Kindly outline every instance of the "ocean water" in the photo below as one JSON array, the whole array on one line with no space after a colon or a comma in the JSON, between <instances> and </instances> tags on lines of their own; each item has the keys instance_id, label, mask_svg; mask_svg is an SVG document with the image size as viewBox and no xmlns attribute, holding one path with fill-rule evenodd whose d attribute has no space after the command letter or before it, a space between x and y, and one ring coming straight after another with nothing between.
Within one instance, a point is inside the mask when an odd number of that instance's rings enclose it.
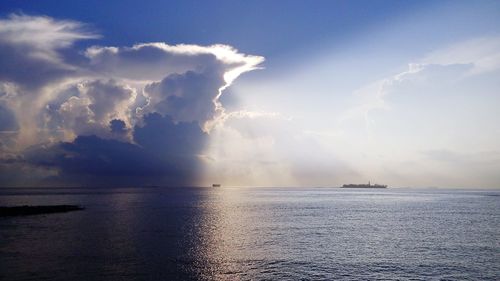
<instances>
[{"instance_id":1,"label":"ocean water","mask_svg":"<svg viewBox=\"0 0 500 281\"><path fill-rule=\"evenodd\" d=\"M16 205L77 204L85 206L87 210L65 213L5 218L0 218L0 280L500 280L500 191L425 189L392 189L362 190L330 188L191 188L51 189L5 189L0 189L0 205Z\"/></svg>"}]
</instances>

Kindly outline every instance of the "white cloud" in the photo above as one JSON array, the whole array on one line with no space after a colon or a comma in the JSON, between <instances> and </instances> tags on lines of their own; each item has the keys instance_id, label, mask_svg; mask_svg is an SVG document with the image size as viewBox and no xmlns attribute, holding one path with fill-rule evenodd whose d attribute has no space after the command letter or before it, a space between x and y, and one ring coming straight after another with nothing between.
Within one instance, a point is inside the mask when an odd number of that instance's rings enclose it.
<instances>
[{"instance_id":1,"label":"white cloud","mask_svg":"<svg viewBox=\"0 0 500 281\"><path fill-rule=\"evenodd\" d=\"M379 80L358 89L351 96L352 106L344 110L338 119L337 126L333 128L335 135L317 137L331 143L333 150L340 152L340 157L355 165L359 172L369 178L386 178L394 180L388 184L402 185L409 181L413 185L428 186L470 187L475 186L491 187L499 180L491 171L497 169L500 164L497 157L477 164L482 151L497 151L500 134L496 124L498 118L497 109L499 101L497 83L493 77L498 76L500 65L497 57L500 52L499 38L483 38L460 43L430 53L416 63L410 63L406 71ZM424 158L422 151L428 151Z\"/></svg>"},{"instance_id":2,"label":"white cloud","mask_svg":"<svg viewBox=\"0 0 500 281\"><path fill-rule=\"evenodd\" d=\"M10 42L17 45L28 45L41 50L45 50L54 54L57 49L69 47L77 40L94 38L98 37L94 33L85 31L85 25L79 22L68 20L56 20L50 17L38 16L31 16L20 14L13 14L4 19L0 19L0 32L3 41Z\"/></svg>"},{"instance_id":3,"label":"white cloud","mask_svg":"<svg viewBox=\"0 0 500 281\"><path fill-rule=\"evenodd\" d=\"M0 80L12 82L16 83L20 86L30 88L39 87L50 81L59 80L71 74L79 68L67 62L65 56L60 51L71 47L75 41L79 40L96 38L98 36L85 30L85 25L78 22L66 20L57 20L47 17L20 15L13 14L4 19L0 19L0 52L3 58L0 63Z\"/></svg>"},{"instance_id":4,"label":"white cloud","mask_svg":"<svg viewBox=\"0 0 500 281\"><path fill-rule=\"evenodd\" d=\"M0 62L0 80L4 102L15 115L19 125L19 139L17 143L20 148L50 139L54 141L71 138L79 134L94 134L103 135L111 119L122 119L130 126L138 122L143 114L154 112L171 115L178 121L196 121L203 125L208 122L215 123L225 112L219 101L222 91L242 73L258 68L264 58L240 53L234 48L224 45L201 46L195 45L170 45L160 42L139 44L129 47L105 47L93 46L82 52L72 46L76 40L99 38L97 34L90 32L85 24L69 20L59 20L43 16L12 15L0 20L0 51L5 59Z\"/></svg>"},{"instance_id":5,"label":"white cloud","mask_svg":"<svg viewBox=\"0 0 500 281\"><path fill-rule=\"evenodd\" d=\"M90 68L102 75L152 83L146 86L145 94L151 102L143 111L158 110L163 113L167 109L165 105L176 108L172 114L179 117L179 120L195 120L203 124L207 132L218 123L223 121L226 115L225 110L219 100L224 90L242 73L260 68L260 64L264 61L263 57L242 54L230 46L218 44L219 45L204 46L180 44L174 46L158 42L156 43L138 44L131 47L91 47L86 51L86 55L90 60ZM187 102L194 102L197 98L196 105L191 106L195 112L185 111ZM161 83L153 82L163 79ZM204 88L196 89L196 85ZM180 82L174 82L177 78ZM186 115L191 115L188 119Z\"/></svg>"},{"instance_id":6,"label":"white cloud","mask_svg":"<svg viewBox=\"0 0 500 281\"><path fill-rule=\"evenodd\" d=\"M438 64L442 65L459 64L470 64L473 66L468 73L470 75L479 74L494 71L500 69L500 37L484 37L482 38L477 38L454 44L450 46L432 52L422 59L422 63L427 64Z\"/></svg>"}]
</instances>

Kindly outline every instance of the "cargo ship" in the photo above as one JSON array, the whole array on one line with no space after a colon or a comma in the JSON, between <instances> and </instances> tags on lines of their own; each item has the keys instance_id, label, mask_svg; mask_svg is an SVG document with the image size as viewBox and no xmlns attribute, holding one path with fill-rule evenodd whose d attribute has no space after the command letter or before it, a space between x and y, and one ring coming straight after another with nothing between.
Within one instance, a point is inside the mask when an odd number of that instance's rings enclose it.
<instances>
[{"instance_id":1,"label":"cargo ship","mask_svg":"<svg viewBox=\"0 0 500 281\"><path fill-rule=\"evenodd\" d=\"M387 188L387 185L374 184L372 185L369 181L368 184L345 184L340 188Z\"/></svg>"},{"instance_id":2,"label":"cargo ship","mask_svg":"<svg viewBox=\"0 0 500 281\"><path fill-rule=\"evenodd\" d=\"M221 187L221 184L217 184L216 183L212 184L212 187Z\"/></svg>"}]
</instances>

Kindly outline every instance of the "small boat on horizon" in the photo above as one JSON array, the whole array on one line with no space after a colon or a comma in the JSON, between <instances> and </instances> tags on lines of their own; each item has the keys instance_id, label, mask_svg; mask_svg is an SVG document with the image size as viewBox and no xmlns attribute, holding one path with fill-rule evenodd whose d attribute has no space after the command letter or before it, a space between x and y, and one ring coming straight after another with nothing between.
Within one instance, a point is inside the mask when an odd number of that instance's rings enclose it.
<instances>
[{"instance_id":1,"label":"small boat on horizon","mask_svg":"<svg viewBox=\"0 0 500 281\"><path fill-rule=\"evenodd\" d=\"M216 183L212 184L212 187L221 187L221 184L217 184Z\"/></svg>"}]
</instances>

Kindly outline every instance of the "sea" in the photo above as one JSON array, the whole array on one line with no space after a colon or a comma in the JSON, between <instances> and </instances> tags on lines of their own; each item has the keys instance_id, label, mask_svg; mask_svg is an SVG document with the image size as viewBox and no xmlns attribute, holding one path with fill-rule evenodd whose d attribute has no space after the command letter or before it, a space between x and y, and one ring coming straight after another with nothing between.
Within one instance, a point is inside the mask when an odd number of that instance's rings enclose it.
<instances>
[{"instance_id":1,"label":"sea","mask_svg":"<svg viewBox=\"0 0 500 281\"><path fill-rule=\"evenodd\" d=\"M0 280L500 280L500 190L431 189L394 188L380 189L228 187L212 188L177 188L144 187L136 188L0 188L0 206L72 204L84 206L85 210L62 213L13 217L0 217Z\"/></svg>"}]
</instances>

